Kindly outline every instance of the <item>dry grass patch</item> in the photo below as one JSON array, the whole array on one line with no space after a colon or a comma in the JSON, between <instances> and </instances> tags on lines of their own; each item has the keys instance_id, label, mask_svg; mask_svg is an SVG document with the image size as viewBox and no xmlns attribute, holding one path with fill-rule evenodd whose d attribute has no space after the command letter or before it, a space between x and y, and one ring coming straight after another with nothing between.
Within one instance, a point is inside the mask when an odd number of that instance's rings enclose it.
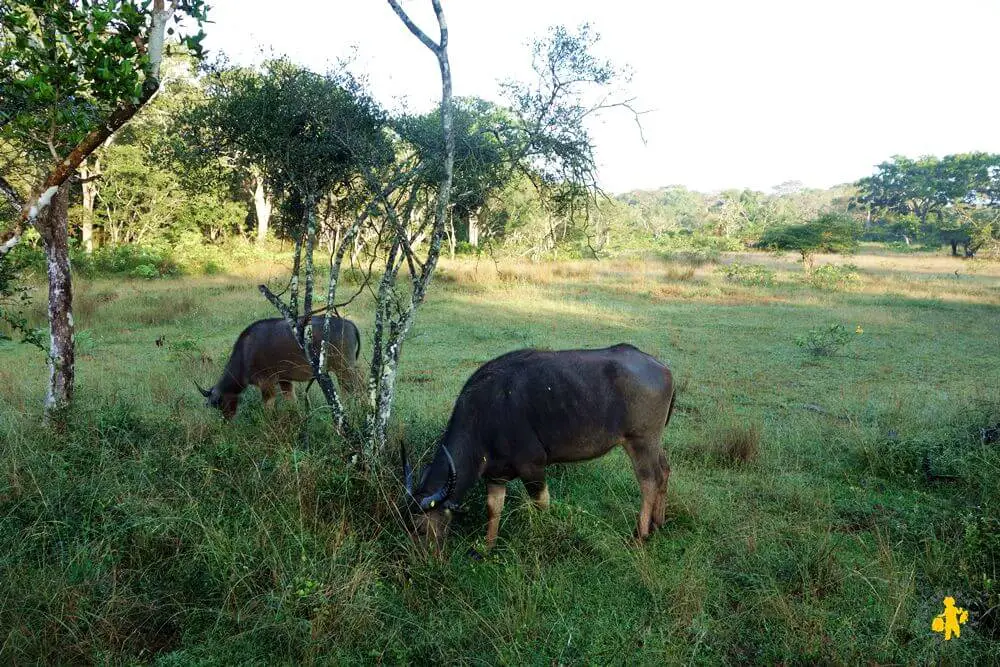
<instances>
[{"instance_id":1,"label":"dry grass patch","mask_svg":"<svg viewBox=\"0 0 1000 667\"><path fill-rule=\"evenodd\" d=\"M724 466L741 467L750 465L757 461L760 454L761 428L758 422L732 415L725 418L708 430L701 444L695 447L695 451L708 459Z\"/></svg>"}]
</instances>

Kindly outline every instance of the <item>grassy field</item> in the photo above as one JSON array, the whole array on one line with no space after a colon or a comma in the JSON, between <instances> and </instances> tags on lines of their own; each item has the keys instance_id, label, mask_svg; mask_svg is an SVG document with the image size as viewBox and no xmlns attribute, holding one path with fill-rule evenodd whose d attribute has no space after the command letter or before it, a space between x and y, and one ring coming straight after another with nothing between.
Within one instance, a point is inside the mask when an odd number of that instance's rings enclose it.
<instances>
[{"instance_id":1,"label":"grassy field","mask_svg":"<svg viewBox=\"0 0 1000 667\"><path fill-rule=\"evenodd\" d=\"M445 262L403 352L394 436L424 457L443 428L458 390L479 363L524 346L593 347L628 341L670 363L680 388L676 411L663 439L672 464L667 525L641 547L631 540L640 495L625 453L550 469L551 510L535 512L519 483L512 485L496 548L482 561L467 554L483 544L486 517L481 486L469 498L439 563L411 547L400 522L394 453L379 476L364 476L348 464L348 448L332 439L322 415L308 420L304 403L265 411L254 392L229 426L204 407L191 381L214 382L237 334L250 320L273 315L254 288L259 279L279 275L277 267L248 267L246 275L129 282L92 281L77 286L78 364L77 409L67 430L52 434L39 424L46 372L38 351L0 342L0 659L5 662L307 663L622 664L787 662L980 664L999 660L1000 443L982 444L979 428L1000 422L1000 266L935 255L882 255L872 252L851 258L819 257L817 264L852 262L859 270L809 283L792 257L728 256L722 261L764 265L747 284L728 281L718 265L694 260L500 264L488 260ZM946 642L930 628L947 594L971 612L960 638ZM835 324L850 334L845 345L828 356L809 354L795 339ZM361 299L347 310L366 336L371 328L370 302ZM310 446L297 446L305 428Z\"/></svg>"}]
</instances>

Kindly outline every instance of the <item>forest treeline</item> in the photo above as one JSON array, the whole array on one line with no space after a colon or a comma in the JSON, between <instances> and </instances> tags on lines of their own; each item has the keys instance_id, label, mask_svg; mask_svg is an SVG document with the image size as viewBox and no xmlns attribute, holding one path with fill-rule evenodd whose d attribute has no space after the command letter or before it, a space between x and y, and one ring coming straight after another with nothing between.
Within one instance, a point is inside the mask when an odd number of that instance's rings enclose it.
<instances>
[{"instance_id":1,"label":"forest treeline","mask_svg":"<svg viewBox=\"0 0 1000 667\"><path fill-rule=\"evenodd\" d=\"M738 188L704 194L679 185L596 196L565 184L585 182L593 173L566 178L537 157L574 146L574 136L527 136L509 109L479 98L455 99L455 183L449 211L446 253L486 253L534 258L599 257L680 250L731 251L770 244L795 225L834 223L856 240L880 241L914 249L950 246L953 253L968 256L995 250L999 239L1000 156L980 153L911 159L897 156L877 166L874 175L827 189L808 188L793 180L765 192ZM164 80L158 95L130 122L85 161L72 185L69 213L75 269L83 273L131 273L136 277L155 277L177 271L224 271L227 260L246 258L294 237L303 202L287 195L289 187L258 148L280 133L295 132L295 106L282 99L293 81L311 73L281 58L251 69L217 65L200 69L177 48L164 62ZM433 154L438 111L423 115L391 115L378 108L351 76L341 73L331 97L316 102L331 105L330 122L342 124L351 137L366 136L364 151L369 162L396 150L394 142L410 142ZM315 195L319 242L333 249L358 212L354 181L357 173L331 178L333 186ZM27 148L7 134L0 143L0 176L26 192L34 179ZM355 263L379 245L377 226L357 233L349 259ZM39 242L29 230L20 251L30 264L44 265ZM9 224L18 211L0 198L0 229ZM416 213L429 213L428 201L415 201ZM558 169L573 170L573 161L563 161Z\"/></svg>"}]
</instances>

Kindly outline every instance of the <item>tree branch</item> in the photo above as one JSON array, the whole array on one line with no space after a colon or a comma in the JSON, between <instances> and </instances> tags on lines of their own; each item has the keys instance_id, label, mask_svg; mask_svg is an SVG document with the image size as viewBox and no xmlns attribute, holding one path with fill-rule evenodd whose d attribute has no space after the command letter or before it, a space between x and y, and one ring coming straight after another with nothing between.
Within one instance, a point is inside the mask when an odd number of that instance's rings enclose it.
<instances>
[{"instance_id":1,"label":"tree branch","mask_svg":"<svg viewBox=\"0 0 1000 667\"><path fill-rule=\"evenodd\" d=\"M447 46L447 30L444 20L439 0L431 0L441 28L441 44L436 43L413 22L399 4L398 0L388 0L389 4L397 15L409 30L413 34L429 49L436 54L439 54L442 49Z\"/></svg>"}]
</instances>

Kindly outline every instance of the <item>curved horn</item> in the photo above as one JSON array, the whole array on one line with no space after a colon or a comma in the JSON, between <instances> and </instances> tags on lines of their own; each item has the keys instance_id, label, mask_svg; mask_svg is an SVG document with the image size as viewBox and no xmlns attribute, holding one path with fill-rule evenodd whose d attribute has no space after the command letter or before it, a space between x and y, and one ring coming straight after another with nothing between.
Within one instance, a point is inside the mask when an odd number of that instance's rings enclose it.
<instances>
[{"instance_id":1,"label":"curved horn","mask_svg":"<svg viewBox=\"0 0 1000 667\"><path fill-rule=\"evenodd\" d=\"M421 510L432 509L436 504L448 499L454 490L457 482L457 473L454 461L447 447L441 446L448 460L449 468L449 473L447 482L440 489L430 496L423 499L420 503Z\"/></svg>"},{"instance_id":2,"label":"curved horn","mask_svg":"<svg viewBox=\"0 0 1000 667\"><path fill-rule=\"evenodd\" d=\"M194 383L199 391L203 396L207 398L211 395L211 392L204 389L195 381L194 382Z\"/></svg>"},{"instance_id":3,"label":"curved horn","mask_svg":"<svg viewBox=\"0 0 1000 667\"><path fill-rule=\"evenodd\" d=\"M401 443L400 448L401 459L403 466L405 488L407 495L412 497L413 487L412 470L408 461L405 446Z\"/></svg>"}]
</instances>

